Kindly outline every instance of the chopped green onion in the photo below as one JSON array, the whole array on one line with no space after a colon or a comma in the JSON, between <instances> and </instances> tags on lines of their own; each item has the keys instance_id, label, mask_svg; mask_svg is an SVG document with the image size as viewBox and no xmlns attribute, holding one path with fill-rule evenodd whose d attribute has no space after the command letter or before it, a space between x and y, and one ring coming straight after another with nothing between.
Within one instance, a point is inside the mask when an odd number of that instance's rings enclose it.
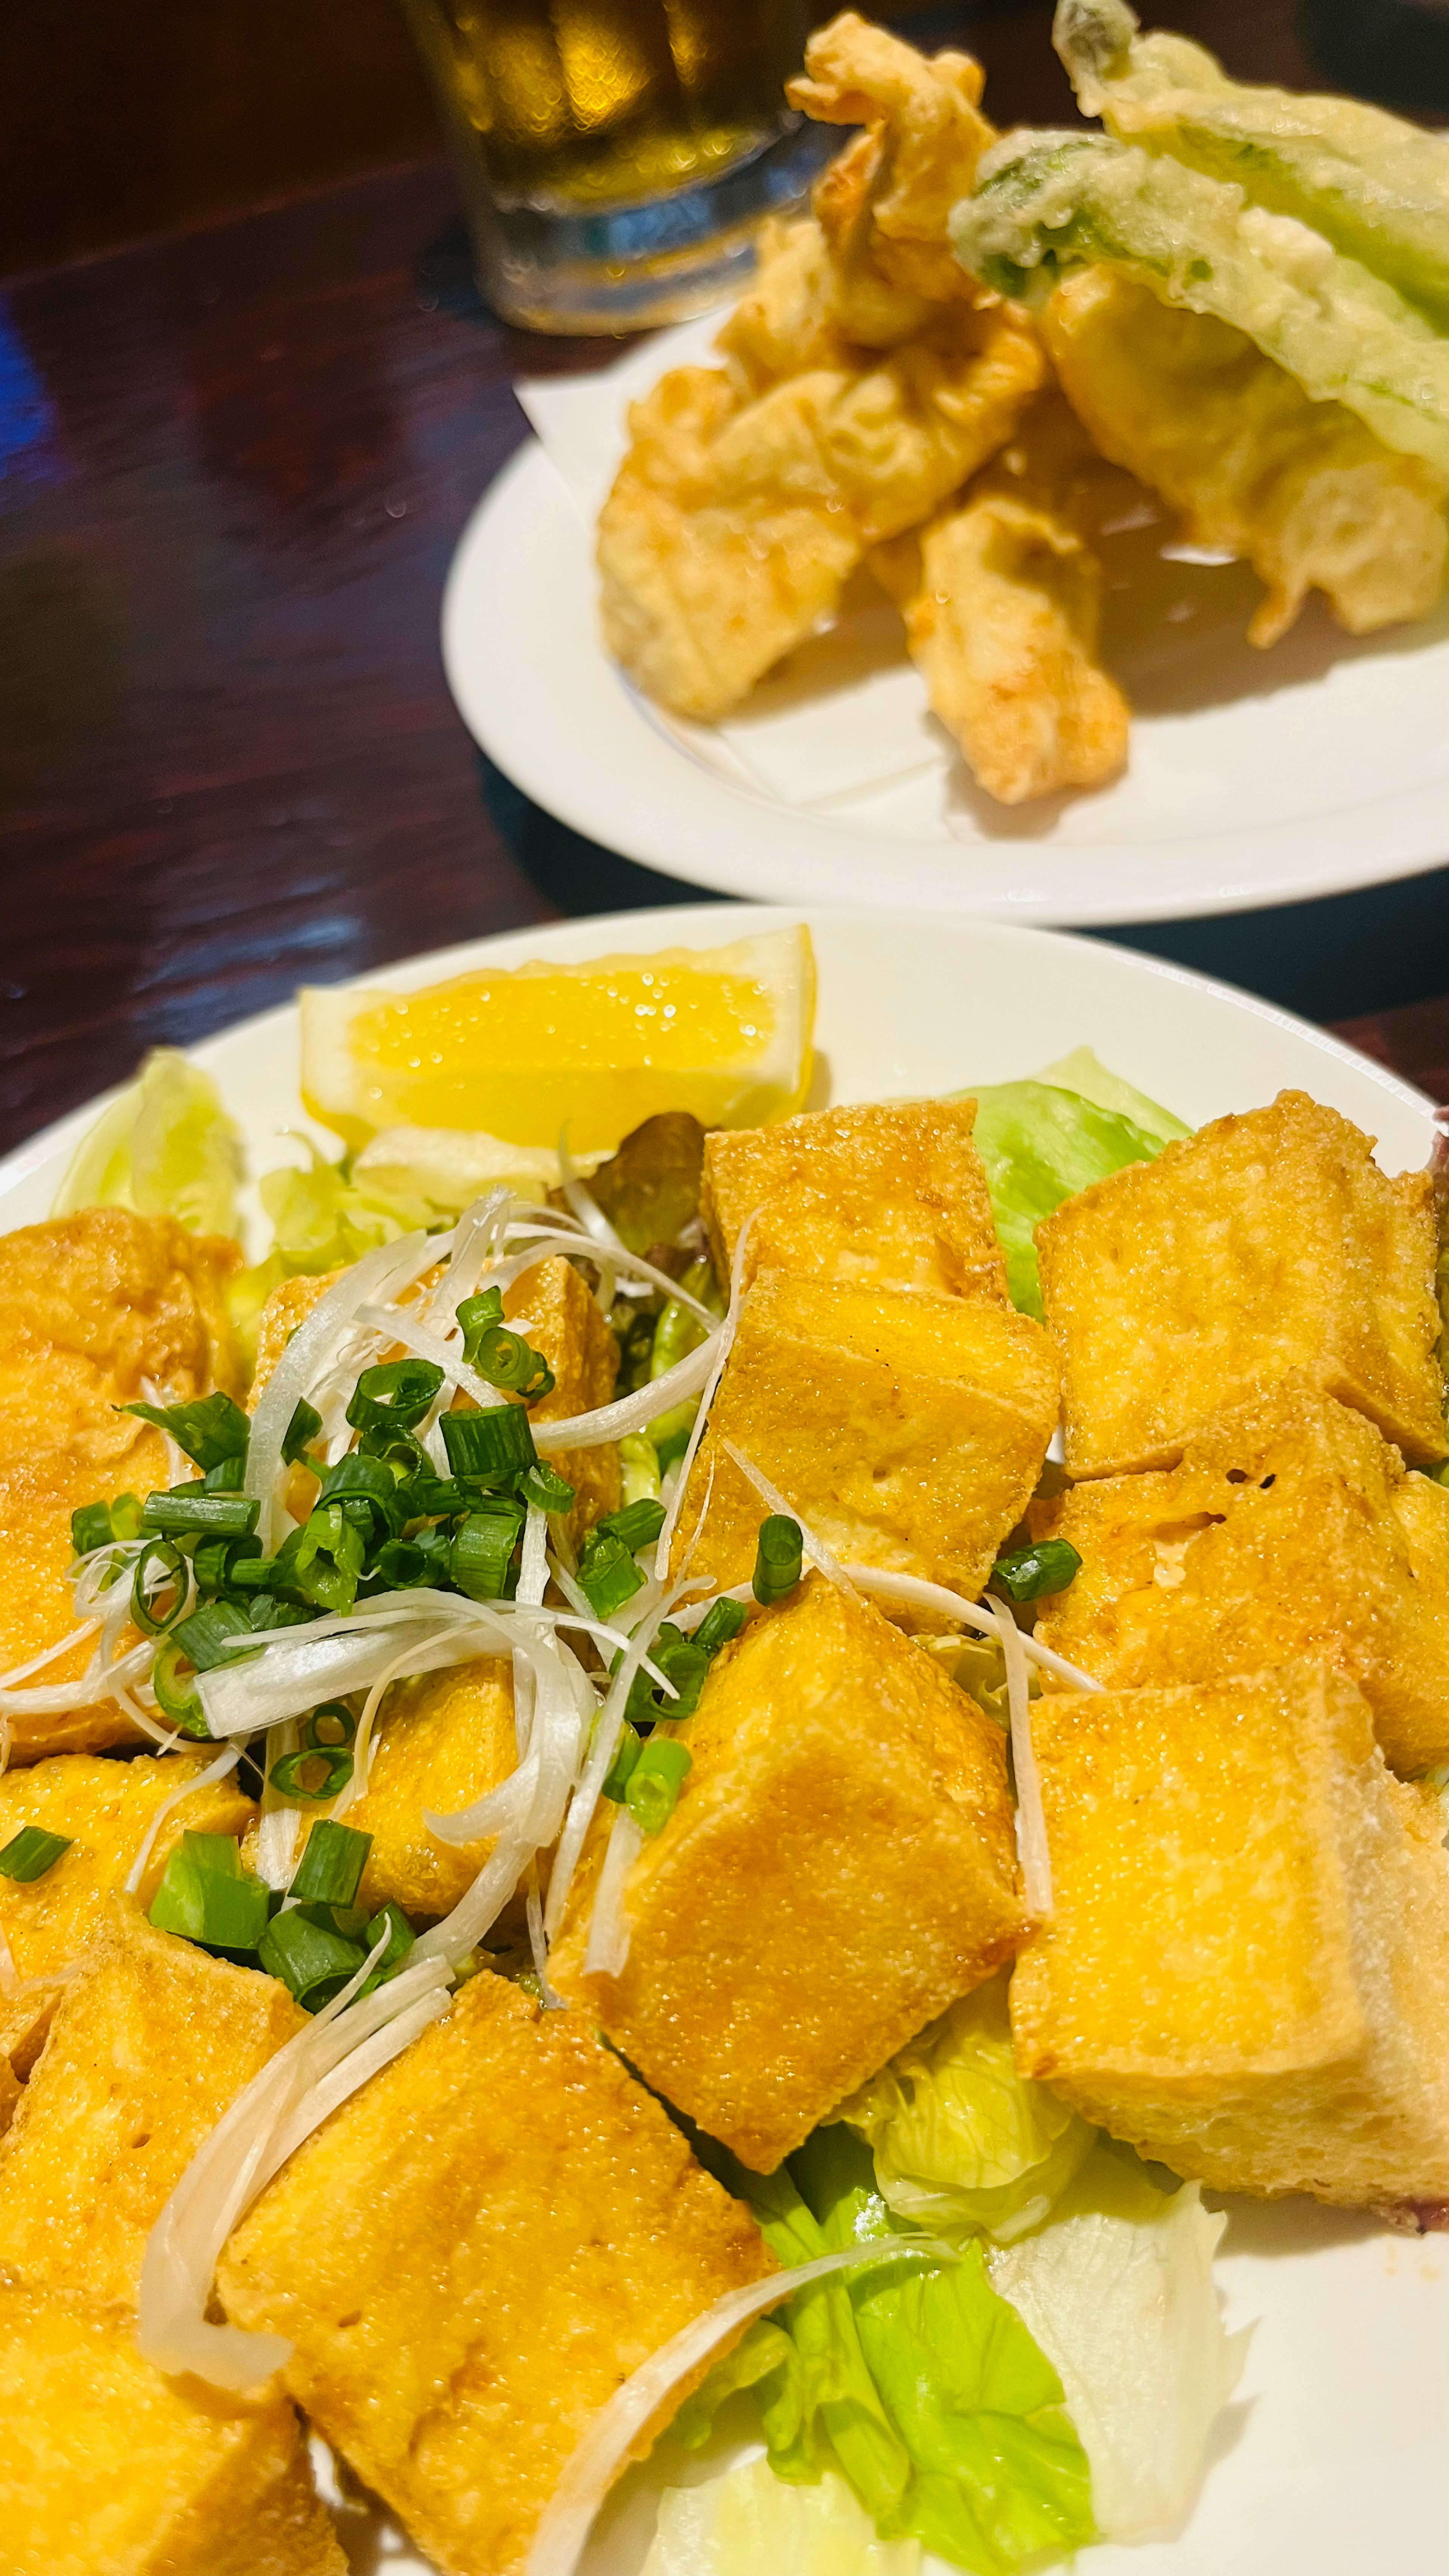
<instances>
[{"instance_id":1,"label":"chopped green onion","mask_svg":"<svg viewBox=\"0 0 1449 2576\"><path fill-rule=\"evenodd\" d=\"M245 1611L229 1601L215 1600L205 1604L180 1622L171 1632L175 1645L191 1662L199 1674L234 1661L229 1648L229 1640L252 1635L251 1624Z\"/></svg>"},{"instance_id":2,"label":"chopped green onion","mask_svg":"<svg viewBox=\"0 0 1449 2576\"><path fill-rule=\"evenodd\" d=\"M302 2008L315 2012L339 1992L364 1962L365 1953L358 1943L346 1939L334 1929L295 1908L279 1913L269 1922L257 1945L260 1964L287 1987Z\"/></svg>"},{"instance_id":3,"label":"chopped green onion","mask_svg":"<svg viewBox=\"0 0 1449 2576\"><path fill-rule=\"evenodd\" d=\"M721 1597L713 1603L693 1633L693 1642L711 1657L741 1632L748 1616L747 1606L743 1602Z\"/></svg>"},{"instance_id":4,"label":"chopped green onion","mask_svg":"<svg viewBox=\"0 0 1449 2576\"><path fill-rule=\"evenodd\" d=\"M1065 1590L1081 1568L1082 1558L1069 1541L1047 1538L1031 1546L997 1558L991 1579L1014 1601L1023 1602Z\"/></svg>"},{"instance_id":5,"label":"chopped green onion","mask_svg":"<svg viewBox=\"0 0 1449 2576\"><path fill-rule=\"evenodd\" d=\"M353 1607L366 1555L361 1532L345 1517L342 1504L334 1502L314 1509L300 1533L291 1565L292 1579L305 1598L326 1610L340 1613Z\"/></svg>"},{"instance_id":6,"label":"chopped green onion","mask_svg":"<svg viewBox=\"0 0 1449 2576\"><path fill-rule=\"evenodd\" d=\"M260 1513L260 1501L237 1495L207 1493L199 1480L184 1487L154 1492L146 1498L142 1525L145 1533L173 1537L212 1535L239 1537L254 1533Z\"/></svg>"},{"instance_id":7,"label":"chopped green onion","mask_svg":"<svg viewBox=\"0 0 1449 2576\"><path fill-rule=\"evenodd\" d=\"M484 1410L451 1411L440 1416L441 1428L451 1470L456 1478L475 1478L494 1483L536 1464L536 1451L528 1415L522 1406L506 1404Z\"/></svg>"},{"instance_id":8,"label":"chopped green onion","mask_svg":"<svg viewBox=\"0 0 1449 2576\"><path fill-rule=\"evenodd\" d=\"M657 1539L664 1525L665 1511L661 1502L653 1498L642 1498L599 1520L596 1531L619 1539L631 1555Z\"/></svg>"},{"instance_id":9,"label":"chopped green onion","mask_svg":"<svg viewBox=\"0 0 1449 2576\"><path fill-rule=\"evenodd\" d=\"M484 1333L503 1324L502 1293L496 1288L490 1288L466 1299L456 1308L456 1319L464 1334L464 1359L469 1366L475 1363L479 1343Z\"/></svg>"},{"instance_id":10,"label":"chopped green onion","mask_svg":"<svg viewBox=\"0 0 1449 2576\"><path fill-rule=\"evenodd\" d=\"M688 1747L672 1736L656 1734L643 1746L627 1782L624 1801L637 1826L648 1836L658 1835L674 1810L681 1785L693 1764Z\"/></svg>"},{"instance_id":11,"label":"chopped green onion","mask_svg":"<svg viewBox=\"0 0 1449 2576\"><path fill-rule=\"evenodd\" d=\"M498 1389L516 1393L528 1401L540 1399L552 1392L556 1379L546 1358L517 1333L497 1322L473 1337L474 1349L466 1354L479 1374Z\"/></svg>"},{"instance_id":12,"label":"chopped green onion","mask_svg":"<svg viewBox=\"0 0 1449 2576\"><path fill-rule=\"evenodd\" d=\"M173 1631L159 1644L151 1676L152 1691L163 1714L177 1730L191 1737L205 1740L210 1738L210 1730L199 1698L193 1686L194 1677L183 1679L178 1668L184 1659Z\"/></svg>"},{"instance_id":13,"label":"chopped green onion","mask_svg":"<svg viewBox=\"0 0 1449 2576\"><path fill-rule=\"evenodd\" d=\"M752 1587L756 1601L766 1606L785 1596L800 1582L803 1569L803 1535L799 1522L787 1515L771 1514L760 1525Z\"/></svg>"},{"instance_id":14,"label":"chopped green onion","mask_svg":"<svg viewBox=\"0 0 1449 2576\"><path fill-rule=\"evenodd\" d=\"M355 1450L347 1453L325 1473L318 1499L320 1504L363 1502L389 1520L395 1515L400 1480L386 1460Z\"/></svg>"},{"instance_id":15,"label":"chopped green onion","mask_svg":"<svg viewBox=\"0 0 1449 2576\"><path fill-rule=\"evenodd\" d=\"M314 1608L293 1603L268 1593L260 1593L253 1597L248 1607L248 1623L253 1633L261 1633L309 1622L316 1615Z\"/></svg>"},{"instance_id":16,"label":"chopped green onion","mask_svg":"<svg viewBox=\"0 0 1449 2576\"><path fill-rule=\"evenodd\" d=\"M321 1704L302 1720L301 1738L304 1749L313 1751L333 1749L352 1744L356 1733L357 1719L342 1701L335 1700Z\"/></svg>"},{"instance_id":17,"label":"chopped green onion","mask_svg":"<svg viewBox=\"0 0 1449 2576\"><path fill-rule=\"evenodd\" d=\"M354 1900L372 1844L372 1836L331 1820L323 1820L313 1826L288 1893L295 1902L349 1907Z\"/></svg>"},{"instance_id":18,"label":"chopped green onion","mask_svg":"<svg viewBox=\"0 0 1449 2576\"><path fill-rule=\"evenodd\" d=\"M284 1464L293 1465L303 1460L310 1445L322 1430L322 1416L303 1398L295 1407L282 1443L282 1457Z\"/></svg>"},{"instance_id":19,"label":"chopped green onion","mask_svg":"<svg viewBox=\"0 0 1449 2576\"><path fill-rule=\"evenodd\" d=\"M571 1508L576 1498L575 1487L555 1470L547 1461L540 1459L522 1475L518 1489L520 1497L551 1515L562 1515Z\"/></svg>"},{"instance_id":20,"label":"chopped green onion","mask_svg":"<svg viewBox=\"0 0 1449 2576\"><path fill-rule=\"evenodd\" d=\"M628 1782L639 1760L643 1747L636 1729L626 1720L622 1725L618 1743L610 1767L601 1786L602 1796L616 1804L624 1803Z\"/></svg>"},{"instance_id":21,"label":"chopped green onion","mask_svg":"<svg viewBox=\"0 0 1449 2576\"><path fill-rule=\"evenodd\" d=\"M203 1490L209 1493L240 1493L244 1487L247 1460L240 1456L229 1456L205 1471L202 1480Z\"/></svg>"},{"instance_id":22,"label":"chopped green onion","mask_svg":"<svg viewBox=\"0 0 1449 2576\"><path fill-rule=\"evenodd\" d=\"M198 1541L192 1553L191 1563L199 1591L204 1594L212 1594L232 1588L239 1563L262 1559L261 1539L253 1535L237 1539L210 1537Z\"/></svg>"},{"instance_id":23,"label":"chopped green onion","mask_svg":"<svg viewBox=\"0 0 1449 2576\"><path fill-rule=\"evenodd\" d=\"M189 1586L187 1561L179 1549L170 1541L154 1539L147 1542L136 1560L132 1580L131 1613L135 1626L147 1637L160 1637L173 1627L185 1610ZM146 1576L153 1565L159 1566L174 1588L174 1598L170 1610L163 1616L156 1616L147 1597Z\"/></svg>"},{"instance_id":24,"label":"chopped green onion","mask_svg":"<svg viewBox=\"0 0 1449 2576\"><path fill-rule=\"evenodd\" d=\"M229 1395L219 1391L209 1396L162 1408L137 1401L115 1409L138 1417L167 1432L179 1448L205 1472L229 1458L246 1458L250 1429L249 1419Z\"/></svg>"},{"instance_id":25,"label":"chopped green onion","mask_svg":"<svg viewBox=\"0 0 1449 2576\"><path fill-rule=\"evenodd\" d=\"M71 1515L71 1537L73 1553L78 1557L83 1557L112 1542L116 1535L113 1527L111 1506L102 1500L78 1507Z\"/></svg>"},{"instance_id":26,"label":"chopped green onion","mask_svg":"<svg viewBox=\"0 0 1449 2576\"><path fill-rule=\"evenodd\" d=\"M693 1714L711 1663L709 1655L695 1640L686 1638L673 1623L664 1622L650 1650L650 1658L677 1693L669 1698L641 1667L630 1690L626 1713L636 1724L666 1720L678 1721Z\"/></svg>"},{"instance_id":27,"label":"chopped green onion","mask_svg":"<svg viewBox=\"0 0 1449 2576\"><path fill-rule=\"evenodd\" d=\"M430 1469L424 1474L420 1474L399 1488L398 1503L407 1519L451 1517L467 1509L470 1497L458 1480L440 1478Z\"/></svg>"},{"instance_id":28,"label":"chopped green onion","mask_svg":"<svg viewBox=\"0 0 1449 2576\"><path fill-rule=\"evenodd\" d=\"M605 1622L643 1587L646 1580L626 1545L613 1532L590 1531L580 1556L578 1580L596 1615Z\"/></svg>"},{"instance_id":29,"label":"chopped green onion","mask_svg":"<svg viewBox=\"0 0 1449 2576\"><path fill-rule=\"evenodd\" d=\"M237 1843L229 1836L186 1831L171 1853L147 1918L158 1928L217 1949L254 1952L267 1926L270 1893L265 1884L242 1868Z\"/></svg>"},{"instance_id":30,"label":"chopped green onion","mask_svg":"<svg viewBox=\"0 0 1449 2576\"><path fill-rule=\"evenodd\" d=\"M0 1851L0 1875L17 1883L32 1883L45 1874L71 1845L72 1838L60 1836L37 1826L25 1826Z\"/></svg>"},{"instance_id":31,"label":"chopped green onion","mask_svg":"<svg viewBox=\"0 0 1449 2576\"><path fill-rule=\"evenodd\" d=\"M139 1497L129 1491L115 1497L110 1507L112 1531L118 1541L133 1541L142 1534L144 1509Z\"/></svg>"},{"instance_id":32,"label":"chopped green onion","mask_svg":"<svg viewBox=\"0 0 1449 2576\"><path fill-rule=\"evenodd\" d=\"M445 1372L434 1363L413 1357L375 1365L361 1372L347 1409L346 1420L361 1432L376 1430L409 1431L426 1416L443 1384Z\"/></svg>"},{"instance_id":33,"label":"chopped green onion","mask_svg":"<svg viewBox=\"0 0 1449 2576\"><path fill-rule=\"evenodd\" d=\"M456 1532L450 1549L450 1573L459 1591L478 1601L503 1598L509 1568L522 1524L522 1514L514 1506L502 1509L481 1509L470 1512Z\"/></svg>"},{"instance_id":34,"label":"chopped green onion","mask_svg":"<svg viewBox=\"0 0 1449 2576\"><path fill-rule=\"evenodd\" d=\"M361 1937L369 1954L386 1929L388 1937L386 1947L375 1964L361 1992L365 1993L395 1975L415 1944L416 1937L405 1916L395 1902L390 1900L366 1924Z\"/></svg>"},{"instance_id":35,"label":"chopped green onion","mask_svg":"<svg viewBox=\"0 0 1449 2576\"><path fill-rule=\"evenodd\" d=\"M313 1746L280 1757L268 1771L269 1784L281 1797L313 1804L331 1803L352 1778L355 1758L349 1749Z\"/></svg>"}]
</instances>

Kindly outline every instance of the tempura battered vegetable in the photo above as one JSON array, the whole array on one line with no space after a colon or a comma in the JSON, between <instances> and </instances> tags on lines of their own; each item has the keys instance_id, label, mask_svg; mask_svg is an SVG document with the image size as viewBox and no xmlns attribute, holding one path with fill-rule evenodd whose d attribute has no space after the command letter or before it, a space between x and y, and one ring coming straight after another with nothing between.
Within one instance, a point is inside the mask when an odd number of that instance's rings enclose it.
<instances>
[{"instance_id":1,"label":"tempura battered vegetable","mask_svg":"<svg viewBox=\"0 0 1449 2576\"><path fill-rule=\"evenodd\" d=\"M1425 309L1440 325L1449 325L1449 150L1441 137L1356 99L1301 94L1233 82L1203 47L1162 30L1140 35L1138 18L1123 0L1059 0L1052 39L1073 81L1083 114L1101 118L1113 136L1171 156L1210 176L1239 184L1253 203L1306 224Z\"/></svg>"}]
</instances>

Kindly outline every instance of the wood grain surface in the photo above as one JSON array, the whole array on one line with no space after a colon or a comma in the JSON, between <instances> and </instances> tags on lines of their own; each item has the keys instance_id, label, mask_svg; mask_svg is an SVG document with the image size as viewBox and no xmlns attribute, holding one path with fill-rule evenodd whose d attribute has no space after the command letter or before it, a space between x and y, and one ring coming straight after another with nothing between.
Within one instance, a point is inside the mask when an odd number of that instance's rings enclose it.
<instances>
[{"instance_id":1,"label":"wood grain surface","mask_svg":"<svg viewBox=\"0 0 1449 2576\"><path fill-rule=\"evenodd\" d=\"M613 346L523 339L485 313L472 290L447 167L432 161L28 280L0 299L0 1145L9 1145L130 1070L151 1044L186 1044L313 981L354 975L393 956L567 912L690 897L690 889L649 876L553 824L478 760L444 687L436 638L440 591L453 544L479 494L525 432L510 386L516 373L601 363ZM1449 1091L1449 874L1330 904L1125 935L1338 1022L1372 1051L1437 1092ZM1067 113L1041 8L972 20L1001 122ZM1172 12L1252 75L1308 78L1287 8L1205 4ZM933 12L937 42L960 18Z\"/></svg>"}]
</instances>

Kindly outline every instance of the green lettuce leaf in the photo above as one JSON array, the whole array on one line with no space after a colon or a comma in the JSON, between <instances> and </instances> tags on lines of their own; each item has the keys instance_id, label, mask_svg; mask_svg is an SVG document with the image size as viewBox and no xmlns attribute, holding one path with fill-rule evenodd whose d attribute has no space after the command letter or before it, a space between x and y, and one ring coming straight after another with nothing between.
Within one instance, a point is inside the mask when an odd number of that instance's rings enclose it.
<instances>
[{"instance_id":1,"label":"green lettuce leaf","mask_svg":"<svg viewBox=\"0 0 1449 2576\"><path fill-rule=\"evenodd\" d=\"M1042 1076L1009 1084L971 1087L958 1096L977 1099L974 1135L985 1165L994 1219L1006 1258L1009 1291L1018 1309L1040 1319L1043 1313L1034 1240L1037 1225L1059 1205L1087 1185L1133 1163L1155 1159L1166 1143L1191 1131L1110 1073L1084 1048Z\"/></svg>"},{"instance_id":2,"label":"green lettuce leaf","mask_svg":"<svg viewBox=\"0 0 1449 2576\"><path fill-rule=\"evenodd\" d=\"M755 2457L698 2486L667 2488L660 2498L657 2530L641 2576L920 2576L921 2550L916 2541L883 2542L844 2478L828 2469L814 2486L789 2485L773 2475L765 2458Z\"/></svg>"},{"instance_id":3,"label":"green lettuce leaf","mask_svg":"<svg viewBox=\"0 0 1449 2576\"><path fill-rule=\"evenodd\" d=\"M1004 1977L997 1977L960 2000L902 2051L835 2114L870 2144L877 2187L896 2216L929 2229L982 2229L1004 2240L1039 2225L1093 2148L1096 2132L1047 2089L1016 2073Z\"/></svg>"},{"instance_id":4,"label":"green lettuce leaf","mask_svg":"<svg viewBox=\"0 0 1449 2576\"><path fill-rule=\"evenodd\" d=\"M773 2472L789 2483L816 2483L831 2465L842 2470L884 2539L916 2538L975 2576L1005 2576L1045 2550L1069 2551L1094 2537L1087 2460L1063 2405L1062 2383L1018 2316L992 2288L978 2243L933 2269L916 2263L876 2264L849 2282L837 2277L807 2286L775 2315L768 2342L757 2328L683 2409L677 2427L687 2442L705 2439L717 2406L743 2386L754 2387ZM790 2164L769 2178L737 2173L772 2248L788 2264L851 2245L874 2246L892 2234L893 2218L875 2187L869 2150L845 2127L818 2131Z\"/></svg>"},{"instance_id":5,"label":"green lettuce leaf","mask_svg":"<svg viewBox=\"0 0 1449 2576\"><path fill-rule=\"evenodd\" d=\"M237 1194L244 1170L240 1133L224 1108L215 1082L175 1049L157 1049L148 1056L137 1079L102 1114L77 1147L51 1212L58 1218L95 1205L119 1205L146 1216L170 1215L194 1232L234 1235L237 1229Z\"/></svg>"},{"instance_id":6,"label":"green lettuce leaf","mask_svg":"<svg viewBox=\"0 0 1449 2576\"><path fill-rule=\"evenodd\" d=\"M1131 2150L1102 2139L1062 2196L1047 2226L1011 2244L990 2249L992 2283L1022 2317L1060 2376L1072 2418L1090 2460L1093 2510L1104 2536L1132 2542L1174 2534L1196 2498L1213 2425L1238 2380L1247 2336L1225 2334L1211 2265L1225 2219L1203 2209L1197 2184L1161 2190Z\"/></svg>"},{"instance_id":7,"label":"green lettuce leaf","mask_svg":"<svg viewBox=\"0 0 1449 2576\"><path fill-rule=\"evenodd\" d=\"M407 1184L401 1174L356 1173L351 1156L329 1163L310 1139L303 1139L311 1159L308 1167L284 1166L263 1175L258 1186L263 1207L273 1224L271 1252L232 1281L228 1298L232 1321L247 1356L254 1357L257 1326L265 1301L279 1283L298 1274L319 1275L353 1264L367 1250L420 1228L437 1232L453 1222L453 1212L439 1205L422 1187Z\"/></svg>"}]
</instances>

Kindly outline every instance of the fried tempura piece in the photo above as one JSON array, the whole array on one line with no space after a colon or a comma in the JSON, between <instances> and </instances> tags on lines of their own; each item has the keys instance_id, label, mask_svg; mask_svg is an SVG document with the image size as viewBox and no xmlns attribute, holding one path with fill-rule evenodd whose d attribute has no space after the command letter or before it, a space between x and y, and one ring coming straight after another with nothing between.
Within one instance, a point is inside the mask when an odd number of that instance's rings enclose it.
<instances>
[{"instance_id":1,"label":"fried tempura piece","mask_svg":"<svg viewBox=\"0 0 1449 2576\"><path fill-rule=\"evenodd\" d=\"M739 302L717 334L715 345L725 359L740 398L749 399L787 377L819 366L836 367L848 363L846 339L834 312L832 260L821 224L814 216L766 218L757 237L755 273Z\"/></svg>"},{"instance_id":2,"label":"fried tempura piece","mask_svg":"<svg viewBox=\"0 0 1449 2576\"><path fill-rule=\"evenodd\" d=\"M1033 407L1011 447L970 486L964 506L948 509L920 534L874 553L871 566L903 610L909 648L925 679L933 709L954 735L980 784L1003 804L1014 804L1064 788L1096 786L1119 771L1127 756L1129 703L1098 661L1103 575L1089 536L1093 456L1067 404L1050 394Z\"/></svg>"},{"instance_id":3,"label":"fried tempura piece","mask_svg":"<svg viewBox=\"0 0 1449 2576\"><path fill-rule=\"evenodd\" d=\"M712 721L740 701L763 674L828 616L866 547L920 521L994 453L1041 382L1044 360L1028 326L1008 308L957 306L930 330L867 367L812 367L742 405L723 371L674 370L631 415L631 446L600 518L598 548L605 642L647 694L684 715Z\"/></svg>"},{"instance_id":4,"label":"fried tempura piece","mask_svg":"<svg viewBox=\"0 0 1449 2576\"><path fill-rule=\"evenodd\" d=\"M1167 306L1146 288L1096 267L1059 284L1040 320L1065 393L1103 454L1136 474L1181 513L1190 540L1245 557L1269 591L1247 630L1254 645L1269 646L1292 626L1310 589L1321 589L1338 624L1357 635L1428 613L1443 588L1449 556L1445 481L1423 458L1391 449L1342 404L1311 398L1242 333L1217 318Z\"/></svg>"},{"instance_id":5,"label":"fried tempura piece","mask_svg":"<svg viewBox=\"0 0 1449 2576\"><path fill-rule=\"evenodd\" d=\"M804 74L787 85L790 102L820 122L866 127L866 133L838 157L816 186L815 207L832 250L839 282L836 310L852 337L879 345L920 327L925 307L975 295L948 248L947 221L952 207L974 182L977 161L995 135L979 109L985 74L972 57L946 50L929 57L849 10L812 35L806 49Z\"/></svg>"}]
</instances>

